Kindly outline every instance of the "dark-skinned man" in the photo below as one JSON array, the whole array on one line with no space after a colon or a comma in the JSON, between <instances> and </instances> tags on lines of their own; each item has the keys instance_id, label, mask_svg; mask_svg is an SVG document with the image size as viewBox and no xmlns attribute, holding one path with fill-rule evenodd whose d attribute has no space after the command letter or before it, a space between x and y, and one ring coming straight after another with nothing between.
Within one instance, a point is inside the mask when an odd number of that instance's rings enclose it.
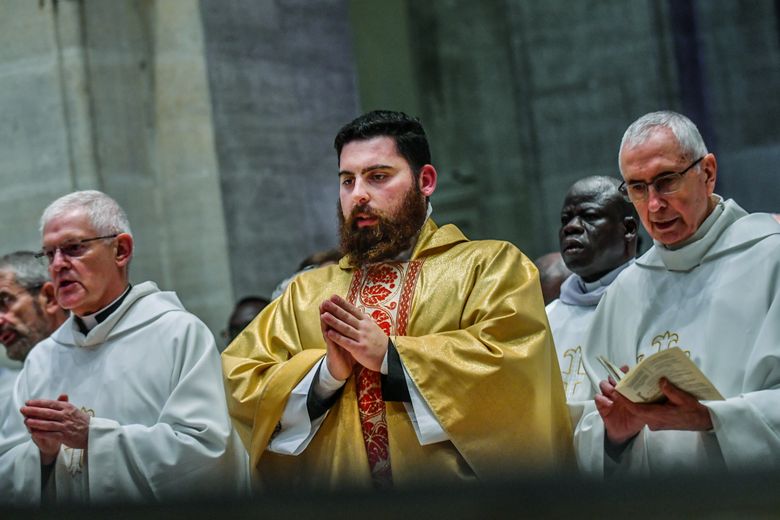
<instances>
[{"instance_id":1,"label":"dark-skinned man","mask_svg":"<svg viewBox=\"0 0 780 520\"><path fill-rule=\"evenodd\" d=\"M636 253L638 225L632 205L626 201L618 190L620 183L619 179L602 176L592 176L577 181L569 188L563 203L559 233L560 250L564 263L574 274L563 282L559 299L552 302L546 308L555 343L572 421L576 425L582 411L582 402L592 398L589 381L582 362L585 336L596 307L610 284L632 263Z\"/></svg>"}]
</instances>

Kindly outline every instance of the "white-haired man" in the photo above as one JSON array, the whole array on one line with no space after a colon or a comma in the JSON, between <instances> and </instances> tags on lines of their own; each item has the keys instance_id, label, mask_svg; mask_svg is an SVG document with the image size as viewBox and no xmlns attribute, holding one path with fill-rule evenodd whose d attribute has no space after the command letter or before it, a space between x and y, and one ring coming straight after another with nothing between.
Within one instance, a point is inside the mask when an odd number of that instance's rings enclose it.
<instances>
[{"instance_id":1,"label":"white-haired man","mask_svg":"<svg viewBox=\"0 0 780 520\"><path fill-rule=\"evenodd\" d=\"M586 364L594 389L596 409L581 419L575 441L581 466L594 474L655 474L713 470L740 471L780 467L780 225L767 214L748 214L732 200L725 200L713 193L717 170L715 155L709 153L695 125L686 117L673 112L653 112L638 119L626 131L619 151L619 163L624 182L620 189L632 202L655 244L613 283L594 315L587 341ZM657 404L634 404L615 391L612 381L598 381L606 375L595 360L603 354L618 365L634 365L645 356L672 347L681 347L718 389L726 400L701 402L662 378L660 388L667 399Z\"/></svg>"},{"instance_id":2,"label":"white-haired man","mask_svg":"<svg viewBox=\"0 0 780 520\"><path fill-rule=\"evenodd\" d=\"M47 260L58 303L73 314L61 327L31 352L20 375L15 396L17 412L0 430L0 478L5 500L36 503L42 494L57 501L114 501L157 500L196 494L237 492L246 487L246 454L234 439L226 407L220 372L220 364L213 336L202 322L184 309L174 293L160 292L152 281L130 286L127 269L133 253L133 239L125 213L109 196L97 191L80 191L59 198L45 210L41 219L43 246L41 253Z\"/></svg>"},{"instance_id":3,"label":"white-haired man","mask_svg":"<svg viewBox=\"0 0 780 520\"><path fill-rule=\"evenodd\" d=\"M50 282L46 267L31 251L18 251L0 257L0 341L3 345L8 359L23 363L31 349L39 342L47 337L67 319L68 313L59 306L54 295L54 285ZM10 400L19 369L0 367L0 404Z\"/></svg>"}]
</instances>

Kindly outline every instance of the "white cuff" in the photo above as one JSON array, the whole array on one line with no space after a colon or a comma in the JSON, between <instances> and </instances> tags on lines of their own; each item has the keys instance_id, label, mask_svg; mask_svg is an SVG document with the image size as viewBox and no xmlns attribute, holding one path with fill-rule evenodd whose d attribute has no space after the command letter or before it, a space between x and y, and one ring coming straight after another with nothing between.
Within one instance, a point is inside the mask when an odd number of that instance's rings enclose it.
<instances>
[{"instance_id":1,"label":"white cuff","mask_svg":"<svg viewBox=\"0 0 780 520\"><path fill-rule=\"evenodd\" d=\"M409 416L418 439L421 445L427 445L448 440L449 438L446 432L435 416L433 412L414 383L405 367L402 363L404 375L411 399L411 404L405 402L404 405Z\"/></svg>"},{"instance_id":2,"label":"white cuff","mask_svg":"<svg viewBox=\"0 0 780 520\"><path fill-rule=\"evenodd\" d=\"M313 421L310 420L307 407L307 400L308 394L318 368L322 367L320 374L326 372L331 379L335 379L328 371L323 357L306 375L292 391L289 397L280 421L281 429L272 439L266 450L276 453L288 455L298 455L304 451L313 438L328 412Z\"/></svg>"},{"instance_id":3,"label":"white cuff","mask_svg":"<svg viewBox=\"0 0 780 520\"><path fill-rule=\"evenodd\" d=\"M321 401L329 398L334 394L345 384L346 380L340 380L334 377L330 372L327 366L326 356L317 364L320 368L319 376L314 383L314 393ZM315 366L315 372L317 367Z\"/></svg>"}]
</instances>

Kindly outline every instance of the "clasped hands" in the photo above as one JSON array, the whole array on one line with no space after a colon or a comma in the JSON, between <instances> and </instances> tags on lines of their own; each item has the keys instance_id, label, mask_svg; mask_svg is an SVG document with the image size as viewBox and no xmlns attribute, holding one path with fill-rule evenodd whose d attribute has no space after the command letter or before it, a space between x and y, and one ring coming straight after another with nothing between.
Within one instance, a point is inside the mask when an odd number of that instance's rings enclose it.
<instances>
[{"instance_id":1,"label":"clasped hands","mask_svg":"<svg viewBox=\"0 0 780 520\"><path fill-rule=\"evenodd\" d=\"M62 394L55 400L36 399L27 401L20 411L24 417L24 424L31 435L33 442L39 447L42 465L48 465L54 462L62 445L73 448L86 449L88 444L88 439L90 416L70 403L66 394Z\"/></svg>"},{"instance_id":2,"label":"clasped hands","mask_svg":"<svg viewBox=\"0 0 780 520\"><path fill-rule=\"evenodd\" d=\"M602 394L595 396L595 404L604 422L607 438L614 444L623 444L638 434L646 424L650 430L673 430L706 431L713 427L708 408L703 405L692 395L680 389L664 378L659 381L660 389L667 399L661 403L643 404L633 403L615 390L616 382L611 377L607 380L599 382ZM622 367L623 372L627 372L628 367Z\"/></svg>"},{"instance_id":3,"label":"clasped hands","mask_svg":"<svg viewBox=\"0 0 780 520\"><path fill-rule=\"evenodd\" d=\"M327 367L333 377L340 380L346 380L353 371L355 364L361 365L371 370L379 372L388 348L388 340L387 336L371 317L361 311L338 295L334 295L320 303L320 318L322 334L326 344L326 359Z\"/></svg>"}]
</instances>

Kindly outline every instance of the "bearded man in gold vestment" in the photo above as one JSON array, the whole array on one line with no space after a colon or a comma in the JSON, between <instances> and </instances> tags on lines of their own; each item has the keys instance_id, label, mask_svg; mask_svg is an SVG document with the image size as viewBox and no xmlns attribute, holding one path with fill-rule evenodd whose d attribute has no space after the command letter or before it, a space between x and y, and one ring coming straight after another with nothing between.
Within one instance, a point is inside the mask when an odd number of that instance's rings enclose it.
<instances>
[{"instance_id":1,"label":"bearded man in gold vestment","mask_svg":"<svg viewBox=\"0 0 780 520\"><path fill-rule=\"evenodd\" d=\"M572 456L571 430L557 361L545 312L536 268L514 245L498 241L470 241L453 225L438 226L431 220L429 198L436 188L437 173L431 162L427 139L419 121L400 112L378 111L363 115L342 128L334 141L339 161L341 245L344 256L338 264L303 272L222 353L230 413L250 455L256 479L262 487L372 487L407 486L422 482L487 481L523 474L569 469Z\"/></svg>"}]
</instances>

